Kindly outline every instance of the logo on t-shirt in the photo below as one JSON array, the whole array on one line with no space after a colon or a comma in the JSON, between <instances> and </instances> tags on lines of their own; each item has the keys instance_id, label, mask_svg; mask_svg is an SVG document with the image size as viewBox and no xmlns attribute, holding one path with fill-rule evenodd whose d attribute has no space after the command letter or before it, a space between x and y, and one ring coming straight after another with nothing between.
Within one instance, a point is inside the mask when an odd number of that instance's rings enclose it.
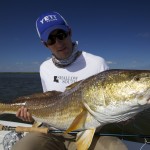
<instances>
[{"instance_id":1,"label":"logo on t-shirt","mask_svg":"<svg viewBox=\"0 0 150 150\"><path fill-rule=\"evenodd\" d=\"M77 81L78 77L72 76L54 76L54 80L53 81L58 83L71 84L78 81L78 79Z\"/></svg>"},{"instance_id":2,"label":"logo on t-shirt","mask_svg":"<svg viewBox=\"0 0 150 150\"><path fill-rule=\"evenodd\" d=\"M54 76L54 82L58 82L59 84L59 81L57 77L58 76Z\"/></svg>"}]
</instances>

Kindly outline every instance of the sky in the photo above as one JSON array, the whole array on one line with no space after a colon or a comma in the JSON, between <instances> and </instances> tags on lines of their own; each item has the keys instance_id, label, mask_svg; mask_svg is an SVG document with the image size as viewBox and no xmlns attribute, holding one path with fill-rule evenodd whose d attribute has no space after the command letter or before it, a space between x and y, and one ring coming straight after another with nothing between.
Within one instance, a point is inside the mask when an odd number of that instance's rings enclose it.
<instances>
[{"instance_id":1,"label":"sky","mask_svg":"<svg viewBox=\"0 0 150 150\"><path fill-rule=\"evenodd\" d=\"M90 53L103 57L111 69L150 69L150 1L148 0L77 0L75 1L63 0L1 0L0 7L0 72L38 72L40 64L48 58L51 57L51 52L41 42L36 32L35 23L36 19L43 13L50 11L58 11L67 21L72 30L72 37L73 41L79 41L79 48Z\"/></svg>"}]
</instances>

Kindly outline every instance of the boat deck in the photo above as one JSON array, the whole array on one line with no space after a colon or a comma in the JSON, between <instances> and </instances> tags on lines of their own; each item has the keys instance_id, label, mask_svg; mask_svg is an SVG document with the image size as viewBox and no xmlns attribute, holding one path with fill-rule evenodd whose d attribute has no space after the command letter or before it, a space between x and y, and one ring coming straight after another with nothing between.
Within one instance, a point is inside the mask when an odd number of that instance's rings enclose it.
<instances>
[{"instance_id":1,"label":"boat deck","mask_svg":"<svg viewBox=\"0 0 150 150\"><path fill-rule=\"evenodd\" d=\"M136 150L137 149L138 150L142 148L142 146L144 146L143 149L144 150L150 150L150 145L148 143L144 145L144 144L145 143L140 143L134 142L123 140L123 142L127 145L128 149L129 150L134 150L132 149ZM17 122L3 121L0 120L0 124L2 125L15 127L20 126L27 127L31 127L32 125L31 124L19 123ZM6 134L10 132L11 131L0 131L0 150L4 150L3 145L3 139Z\"/></svg>"},{"instance_id":2,"label":"boat deck","mask_svg":"<svg viewBox=\"0 0 150 150\"><path fill-rule=\"evenodd\" d=\"M0 124L2 125L15 127L20 126L27 127L31 127L31 124L20 123L7 121L1 121L0 119ZM10 132L11 131L0 131L0 150L4 150L3 145L3 139L6 134Z\"/></svg>"}]
</instances>

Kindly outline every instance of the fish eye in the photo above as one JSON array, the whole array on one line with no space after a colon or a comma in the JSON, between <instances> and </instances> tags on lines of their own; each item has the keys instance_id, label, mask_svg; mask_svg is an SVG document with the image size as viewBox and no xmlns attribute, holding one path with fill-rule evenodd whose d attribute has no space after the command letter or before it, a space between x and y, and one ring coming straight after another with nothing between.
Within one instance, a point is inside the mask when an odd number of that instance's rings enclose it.
<instances>
[{"instance_id":1,"label":"fish eye","mask_svg":"<svg viewBox=\"0 0 150 150\"><path fill-rule=\"evenodd\" d=\"M135 82L136 81L139 81L140 79L140 77L136 77L138 76L134 77Z\"/></svg>"}]
</instances>

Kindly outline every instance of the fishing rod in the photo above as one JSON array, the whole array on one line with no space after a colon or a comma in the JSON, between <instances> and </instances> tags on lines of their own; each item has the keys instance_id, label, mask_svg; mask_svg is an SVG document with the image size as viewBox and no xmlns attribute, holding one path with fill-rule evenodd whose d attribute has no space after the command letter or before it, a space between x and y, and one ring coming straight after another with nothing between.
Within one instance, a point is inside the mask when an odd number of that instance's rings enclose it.
<instances>
[{"instance_id":1,"label":"fishing rod","mask_svg":"<svg viewBox=\"0 0 150 150\"><path fill-rule=\"evenodd\" d=\"M116 133L118 134L114 133L115 134L107 133L95 133L95 135L100 136L111 136L124 137L133 137L146 138L150 138L150 135L136 134L124 134ZM62 133L65 131L59 130L50 130L49 133ZM76 134L80 131L71 131L73 132L69 132L69 134Z\"/></svg>"},{"instance_id":2,"label":"fishing rod","mask_svg":"<svg viewBox=\"0 0 150 150\"><path fill-rule=\"evenodd\" d=\"M45 134L50 133L63 133L66 131L64 130L50 130L49 128L45 127L25 127L19 126L15 127L9 126L5 126L0 124L0 131L9 131L24 132L32 132L47 133ZM95 135L100 136L109 136L124 137L131 137L146 138L150 138L150 135L138 134L121 134L119 133L115 134L117 133L112 134L108 133L95 133ZM71 134L76 134L81 131L72 131L68 133Z\"/></svg>"}]
</instances>

